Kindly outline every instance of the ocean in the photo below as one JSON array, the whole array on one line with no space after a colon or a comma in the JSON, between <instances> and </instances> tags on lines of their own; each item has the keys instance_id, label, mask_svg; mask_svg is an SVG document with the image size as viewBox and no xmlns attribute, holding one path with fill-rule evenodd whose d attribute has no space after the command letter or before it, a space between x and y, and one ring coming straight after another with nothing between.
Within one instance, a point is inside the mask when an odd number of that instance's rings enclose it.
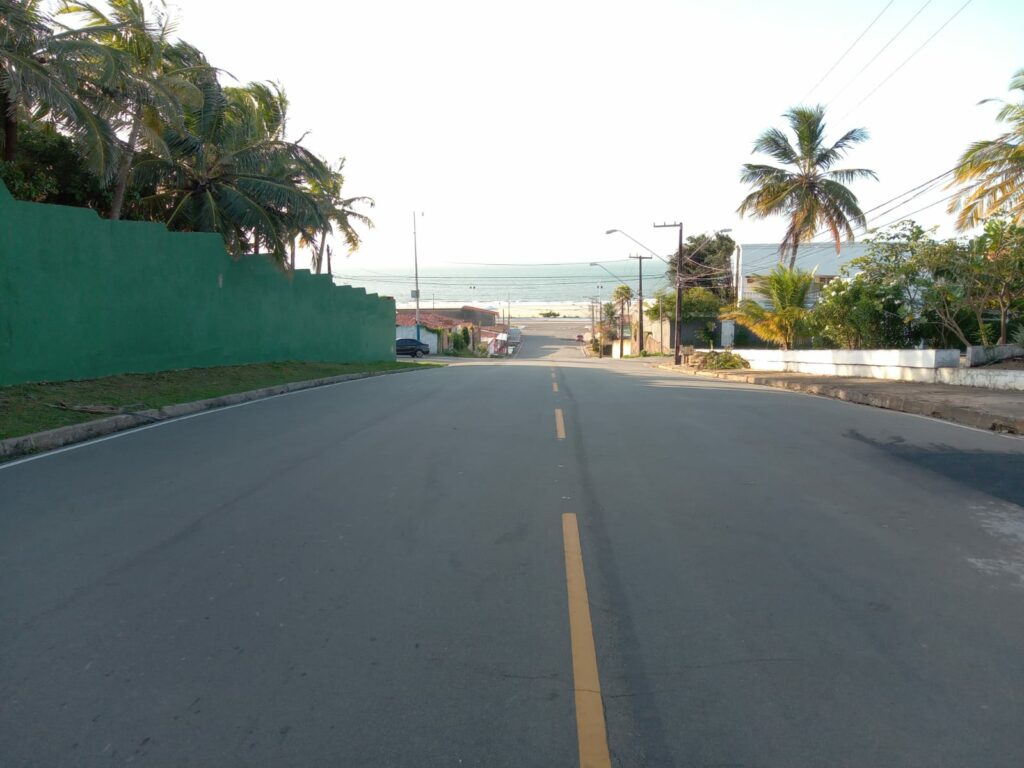
<instances>
[{"instance_id":1,"label":"ocean","mask_svg":"<svg viewBox=\"0 0 1024 768\"><path fill-rule=\"evenodd\" d=\"M421 310L433 307L471 305L501 310L511 303L513 315L535 314L538 308L547 308L566 316L588 316L592 298L608 301L613 290L621 283L628 284L636 294L639 286L637 260L601 261L599 267L588 263L536 264L449 265L437 267L421 267L419 277ZM357 269L336 261L335 282L364 288L368 292L394 297L400 309L415 306L413 297L414 277L412 269ZM646 298L668 286L663 262L653 259L644 262L643 287Z\"/></svg>"}]
</instances>

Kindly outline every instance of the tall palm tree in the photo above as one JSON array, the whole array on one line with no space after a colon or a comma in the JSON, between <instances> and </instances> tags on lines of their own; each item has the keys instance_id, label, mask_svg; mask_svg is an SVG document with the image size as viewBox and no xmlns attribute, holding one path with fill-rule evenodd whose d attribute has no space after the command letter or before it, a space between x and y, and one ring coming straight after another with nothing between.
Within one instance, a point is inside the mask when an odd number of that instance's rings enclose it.
<instances>
[{"instance_id":1,"label":"tall palm tree","mask_svg":"<svg viewBox=\"0 0 1024 768\"><path fill-rule=\"evenodd\" d=\"M312 265L316 275L321 273L325 255L328 261L327 274L331 273L330 259L332 252L327 240L336 229L346 243L349 254L359 249L361 238L353 223L359 223L371 229L374 225L370 218L354 209L356 204L365 204L372 208L376 204L372 198L364 196L346 198L341 195L344 182L343 170L346 159L342 158L335 167L328 166L329 174L324 180L313 179L310 183L310 191L315 198L327 225L322 229L316 232L313 240L306 243L312 248Z\"/></svg>"},{"instance_id":2,"label":"tall palm tree","mask_svg":"<svg viewBox=\"0 0 1024 768\"><path fill-rule=\"evenodd\" d=\"M83 84L89 83L102 87L112 81L121 69L121 62L116 53L95 41L96 30L74 30L60 27L44 14L40 0L0 0L0 118L3 122L3 160L11 162L17 158L18 123L20 117L43 116L55 123L79 143L92 169L99 175L108 175L111 167L111 149L115 142L112 128L82 97Z\"/></svg>"},{"instance_id":3,"label":"tall palm tree","mask_svg":"<svg viewBox=\"0 0 1024 768\"><path fill-rule=\"evenodd\" d=\"M169 151L168 158L150 154L136 162L131 176L140 186L155 190L141 201L154 218L165 221L168 227L175 230L220 232L230 252L238 254L265 244L276 259L283 263L288 242L295 232L310 239L328 223L309 187L310 182L325 183L330 169L315 155L300 144L284 139L287 100L280 87L255 82L243 88L223 88L211 75L198 83L203 95L203 104L198 110L186 106L182 130L166 125L162 138Z\"/></svg>"},{"instance_id":4,"label":"tall palm tree","mask_svg":"<svg viewBox=\"0 0 1024 768\"><path fill-rule=\"evenodd\" d=\"M973 227L986 218L1003 211L1017 224L1024 224L1024 100L1017 103L1006 103L997 116L997 120L1008 125L1009 130L993 140L983 140L971 144L961 157L950 185L968 185L950 204L949 213L957 213L957 227L962 230ZM1024 70L1019 70L1011 81L1009 89L1021 91L1024 96Z\"/></svg>"},{"instance_id":5,"label":"tall palm tree","mask_svg":"<svg viewBox=\"0 0 1024 768\"><path fill-rule=\"evenodd\" d=\"M812 239L817 231L824 228L831 234L838 254L843 236L850 242L854 237L854 227L865 228L865 217L856 197L846 185L861 178L878 179L873 171L865 169L834 169L850 148L868 139L868 132L862 128L851 129L830 147L825 144L825 107L795 107L784 115L796 139L795 146L781 129L771 128L762 133L755 142L754 151L767 154L784 167L758 164L744 164L741 178L742 182L755 187L738 208L738 213L758 218L779 215L788 218L788 226L779 250L780 262L789 254L789 268L794 269L799 245Z\"/></svg>"},{"instance_id":6,"label":"tall palm tree","mask_svg":"<svg viewBox=\"0 0 1024 768\"><path fill-rule=\"evenodd\" d=\"M754 289L764 300L764 305L750 299L745 300L738 306L723 313L720 318L732 320L749 329L761 339L778 345L785 350L793 347L799 334L805 327L811 313L806 304L814 277L813 273L793 268L787 269L780 263L769 274L760 276L755 280Z\"/></svg>"},{"instance_id":7,"label":"tall palm tree","mask_svg":"<svg viewBox=\"0 0 1024 768\"><path fill-rule=\"evenodd\" d=\"M124 66L115 80L96 101L111 111L111 121L115 129L127 131L127 136L120 149L109 218L120 219L128 183L130 169L141 139L155 153L168 155L161 136L163 124L171 123L180 127L184 104L196 108L202 105L202 92L188 79L189 75L210 70L203 55L188 43L171 41L176 25L162 0L149 5L141 0L109 0L110 16L92 4L84 2L65 2L61 9L62 14L74 14L84 19L87 28L103 30L97 37L106 46L121 53Z\"/></svg>"}]
</instances>

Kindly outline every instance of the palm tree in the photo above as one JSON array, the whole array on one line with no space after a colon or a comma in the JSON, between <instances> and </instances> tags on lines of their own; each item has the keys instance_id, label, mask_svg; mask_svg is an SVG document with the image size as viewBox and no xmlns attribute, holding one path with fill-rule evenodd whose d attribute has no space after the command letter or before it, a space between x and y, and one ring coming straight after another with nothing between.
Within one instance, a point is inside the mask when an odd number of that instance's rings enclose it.
<instances>
[{"instance_id":1,"label":"palm tree","mask_svg":"<svg viewBox=\"0 0 1024 768\"><path fill-rule=\"evenodd\" d=\"M210 75L198 83L204 102L198 110L186 106L182 130L165 125L162 138L169 151L168 158L151 154L139 160L132 172L134 182L156 190L141 201L156 219L165 221L168 227L175 230L219 232L231 253L256 252L262 242L278 261L284 263L287 244L296 232L309 240L329 225L308 185L328 182L329 168L313 153L284 137L288 101L279 86L254 82L243 88L224 88Z\"/></svg>"},{"instance_id":2,"label":"palm tree","mask_svg":"<svg viewBox=\"0 0 1024 768\"><path fill-rule=\"evenodd\" d=\"M1024 224L1024 101L1016 103L1005 103L996 119L1008 125L1010 130L995 139L978 141L970 145L960 158L951 185L974 183L966 187L950 204L949 213L958 212L957 227L962 230L973 227L986 218L1004 210L1015 224ZM1010 90L1019 90L1024 96L1024 70L1019 70L1010 83Z\"/></svg>"},{"instance_id":3,"label":"palm tree","mask_svg":"<svg viewBox=\"0 0 1024 768\"><path fill-rule=\"evenodd\" d=\"M850 242L854 237L853 226L865 228L865 217L855 196L845 184L863 178L878 178L873 171L865 169L837 169L833 167L851 147L866 140L869 134L862 128L851 129L830 147L825 144L825 107L795 107L784 115L796 139L795 147L782 130L771 128L761 134L754 145L754 151L769 155L785 167L756 164L744 164L741 180L755 188L741 203L738 213L760 219L779 214L788 219L788 226L779 250L781 263L789 255L789 268L794 269L799 245L811 240L819 229L825 228L831 235L838 254L843 236Z\"/></svg>"},{"instance_id":4,"label":"palm tree","mask_svg":"<svg viewBox=\"0 0 1024 768\"><path fill-rule=\"evenodd\" d=\"M761 339L779 345L783 349L790 349L794 346L797 336L804 328L811 312L806 306L808 295L814 279L814 273L793 268L787 269L781 263L769 274L757 277L753 289L763 297L767 306L763 306L756 301L748 299L721 315L721 319L730 319L749 329Z\"/></svg>"},{"instance_id":5,"label":"palm tree","mask_svg":"<svg viewBox=\"0 0 1024 768\"><path fill-rule=\"evenodd\" d=\"M359 234L352 224L358 222L370 228L374 226L370 218L354 210L353 205L365 204L372 208L376 204L372 198L363 196L344 198L342 192L344 181L343 170L345 161L343 157L338 163L336 168L328 166L329 174L324 180L311 180L310 191L315 198L327 225L315 233L316 237L307 243L312 249L312 265L316 275L321 273L325 255L327 259L327 273L332 274L330 260L332 252L331 247L327 242L328 236L333 233L336 227L346 243L350 254L358 249L361 241Z\"/></svg>"},{"instance_id":6,"label":"palm tree","mask_svg":"<svg viewBox=\"0 0 1024 768\"><path fill-rule=\"evenodd\" d=\"M115 141L110 125L81 98L83 85L89 83L101 88L116 77L121 68L121 62L114 52L94 41L96 30L54 29L52 20L43 14L40 0L0 0L0 116L3 122L3 160L13 162L17 156L18 122L22 116L43 116L55 123L82 146L84 156L97 174L103 176L109 173L112 147Z\"/></svg>"},{"instance_id":7,"label":"palm tree","mask_svg":"<svg viewBox=\"0 0 1024 768\"><path fill-rule=\"evenodd\" d=\"M65 2L60 13L78 15L84 18L87 28L105 30L97 37L103 44L119 52L125 65L112 85L104 90L101 103L109 108L114 128L128 131L118 159L109 219L120 219L132 163L141 138L153 152L166 156L168 152L162 141L162 126L169 123L181 127L183 104L197 109L202 103L202 92L187 77L210 69L203 56L198 50L183 42L172 43L170 39L176 27L163 2L149 6L141 0L109 0L110 17L92 4Z\"/></svg>"}]
</instances>

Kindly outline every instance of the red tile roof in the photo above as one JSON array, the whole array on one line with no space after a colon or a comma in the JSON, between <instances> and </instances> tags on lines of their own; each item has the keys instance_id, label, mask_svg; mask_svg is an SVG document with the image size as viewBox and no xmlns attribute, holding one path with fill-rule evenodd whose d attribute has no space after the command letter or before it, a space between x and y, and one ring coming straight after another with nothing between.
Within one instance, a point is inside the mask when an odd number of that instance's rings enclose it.
<instances>
[{"instance_id":1,"label":"red tile roof","mask_svg":"<svg viewBox=\"0 0 1024 768\"><path fill-rule=\"evenodd\" d=\"M453 328L460 324L450 318L428 312L420 311L420 325L430 327ZM415 326L415 312L410 310L398 310L396 313L396 326Z\"/></svg>"}]
</instances>

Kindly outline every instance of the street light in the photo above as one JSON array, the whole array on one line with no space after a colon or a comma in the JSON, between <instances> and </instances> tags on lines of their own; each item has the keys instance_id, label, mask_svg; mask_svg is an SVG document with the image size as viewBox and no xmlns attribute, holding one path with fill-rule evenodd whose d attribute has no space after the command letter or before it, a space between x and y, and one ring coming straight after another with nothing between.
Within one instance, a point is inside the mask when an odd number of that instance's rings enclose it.
<instances>
[{"instance_id":1,"label":"street light","mask_svg":"<svg viewBox=\"0 0 1024 768\"><path fill-rule=\"evenodd\" d=\"M646 245L636 239L623 230L615 229L609 229L604 233L607 235L618 233L623 235L635 243L640 246L659 259L668 264L668 260Z\"/></svg>"}]
</instances>

